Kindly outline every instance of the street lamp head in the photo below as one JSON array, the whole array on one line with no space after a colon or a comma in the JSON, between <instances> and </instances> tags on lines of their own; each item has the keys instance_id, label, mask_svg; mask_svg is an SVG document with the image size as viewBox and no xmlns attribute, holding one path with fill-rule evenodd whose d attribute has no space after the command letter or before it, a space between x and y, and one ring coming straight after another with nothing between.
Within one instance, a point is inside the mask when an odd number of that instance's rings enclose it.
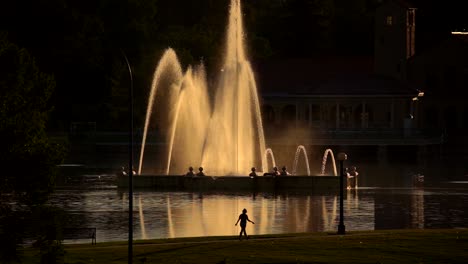
<instances>
[{"instance_id":1,"label":"street lamp head","mask_svg":"<svg viewBox=\"0 0 468 264\"><path fill-rule=\"evenodd\" d=\"M343 152L339 152L341 153L338 153L338 155L337 159L340 161L348 160L347 159L347 154Z\"/></svg>"}]
</instances>

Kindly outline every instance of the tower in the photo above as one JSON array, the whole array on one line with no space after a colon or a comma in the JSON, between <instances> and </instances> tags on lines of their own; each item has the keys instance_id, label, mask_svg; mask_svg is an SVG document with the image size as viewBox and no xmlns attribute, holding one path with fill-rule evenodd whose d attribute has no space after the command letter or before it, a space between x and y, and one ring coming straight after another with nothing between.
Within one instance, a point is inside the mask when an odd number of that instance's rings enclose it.
<instances>
[{"instance_id":1,"label":"tower","mask_svg":"<svg viewBox=\"0 0 468 264\"><path fill-rule=\"evenodd\" d=\"M415 54L415 17L416 9L406 2L398 0L389 0L376 9L375 22L374 53L374 70L376 74L392 77L399 79L406 79L406 61Z\"/></svg>"}]
</instances>

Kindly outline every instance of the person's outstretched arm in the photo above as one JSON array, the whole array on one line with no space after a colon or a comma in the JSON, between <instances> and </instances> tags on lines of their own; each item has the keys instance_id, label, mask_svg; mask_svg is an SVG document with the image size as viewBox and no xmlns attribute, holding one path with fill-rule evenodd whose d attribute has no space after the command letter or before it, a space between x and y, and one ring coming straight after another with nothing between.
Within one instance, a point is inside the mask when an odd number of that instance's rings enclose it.
<instances>
[{"instance_id":1,"label":"person's outstretched arm","mask_svg":"<svg viewBox=\"0 0 468 264\"><path fill-rule=\"evenodd\" d=\"M247 217L247 221L251 222L252 224L256 224L248 218L248 215Z\"/></svg>"},{"instance_id":2,"label":"person's outstretched arm","mask_svg":"<svg viewBox=\"0 0 468 264\"><path fill-rule=\"evenodd\" d=\"M235 224L236 227L237 225L240 220L240 216Z\"/></svg>"}]
</instances>

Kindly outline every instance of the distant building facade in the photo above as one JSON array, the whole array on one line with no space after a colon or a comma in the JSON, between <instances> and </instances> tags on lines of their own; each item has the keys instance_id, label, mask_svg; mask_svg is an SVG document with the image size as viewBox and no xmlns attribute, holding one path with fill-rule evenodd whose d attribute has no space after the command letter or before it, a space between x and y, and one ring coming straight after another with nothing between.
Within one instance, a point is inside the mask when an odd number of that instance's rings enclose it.
<instances>
[{"instance_id":1,"label":"distant building facade","mask_svg":"<svg viewBox=\"0 0 468 264\"><path fill-rule=\"evenodd\" d=\"M448 65L442 69L437 68L444 58L450 61L446 56L433 56L438 52L442 54L447 51L440 50L420 57L416 49L416 8L403 1L386 1L376 10L375 27L374 56L370 58L356 57L329 57L301 60L292 60L260 66L260 88L263 99L262 110L266 138L274 145L286 142L291 145L300 144L314 146L375 146L375 156L386 159L388 147L412 146L418 158L427 156L427 152L435 152L439 155L440 147L444 139L444 127L436 124L456 119L457 126L464 122L458 112L467 112L465 105L452 106L449 101L444 101L448 106L457 108L457 114L451 114L450 110L442 110L442 100L436 100L428 86L434 86L432 72L438 69L437 78L445 78L449 83L453 83L454 79L443 77L444 71L453 74L447 67L454 67L459 74L456 80L462 82L468 79L464 75L467 71L464 65ZM460 58L460 63L468 61ZM459 44L459 49L463 49L463 45ZM433 123L435 117L440 120ZM433 112L439 113L433 117ZM464 85L457 83L460 88ZM459 53L454 51L454 56Z\"/></svg>"},{"instance_id":2,"label":"distant building facade","mask_svg":"<svg viewBox=\"0 0 468 264\"><path fill-rule=\"evenodd\" d=\"M464 95L468 89L468 35L454 33L450 38L436 45L432 48L418 54L409 60L408 78L408 82L423 88L425 92L424 100L421 101L419 126L432 130L442 131L444 135L446 144L451 145L451 148L456 147L465 154L468 153L468 105Z\"/></svg>"}]
</instances>

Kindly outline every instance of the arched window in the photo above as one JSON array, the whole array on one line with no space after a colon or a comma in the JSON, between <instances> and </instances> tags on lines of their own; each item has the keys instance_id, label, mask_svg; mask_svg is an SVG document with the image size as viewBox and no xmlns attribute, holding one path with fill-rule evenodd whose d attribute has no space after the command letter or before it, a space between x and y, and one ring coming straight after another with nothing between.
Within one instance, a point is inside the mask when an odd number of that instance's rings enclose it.
<instances>
[{"instance_id":1,"label":"arched window","mask_svg":"<svg viewBox=\"0 0 468 264\"><path fill-rule=\"evenodd\" d=\"M373 126L373 112L371 107L367 103L366 105L360 104L354 111L354 118L355 126L357 127L364 128L368 128Z\"/></svg>"},{"instance_id":2,"label":"arched window","mask_svg":"<svg viewBox=\"0 0 468 264\"><path fill-rule=\"evenodd\" d=\"M437 108L434 106L429 106L424 112L424 127L429 128L438 128L439 126L439 120Z\"/></svg>"},{"instance_id":3,"label":"arched window","mask_svg":"<svg viewBox=\"0 0 468 264\"><path fill-rule=\"evenodd\" d=\"M308 106L307 108L305 108L304 115L304 119L308 124L308 122L310 118L310 109Z\"/></svg>"},{"instance_id":4,"label":"arched window","mask_svg":"<svg viewBox=\"0 0 468 264\"><path fill-rule=\"evenodd\" d=\"M282 124L290 125L294 125L296 121L296 106L294 105L287 105L282 109L281 116L281 120Z\"/></svg>"},{"instance_id":5,"label":"arched window","mask_svg":"<svg viewBox=\"0 0 468 264\"><path fill-rule=\"evenodd\" d=\"M312 104L311 109L312 109L312 113L311 115L313 123L315 121L320 121L321 117L320 119L321 114L320 109L320 105L316 104Z\"/></svg>"},{"instance_id":6,"label":"arched window","mask_svg":"<svg viewBox=\"0 0 468 264\"><path fill-rule=\"evenodd\" d=\"M263 105L262 108L262 113L263 123L266 124L273 124L275 121L275 115L273 107L270 105Z\"/></svg>"},{"instance_id":7,"label":"arched window","mask_svg":"<svg viewBox=\"0 0 468 264\"><path fill-rule=\"evenodd\" d=\"M455 108L456 107L446 107L448 108L444 109L444 119L445 123L444 125L447 130L452 130L457 128L458 126L457 122L458 118L457 112Z\"/></svg>"}]
</instances>

